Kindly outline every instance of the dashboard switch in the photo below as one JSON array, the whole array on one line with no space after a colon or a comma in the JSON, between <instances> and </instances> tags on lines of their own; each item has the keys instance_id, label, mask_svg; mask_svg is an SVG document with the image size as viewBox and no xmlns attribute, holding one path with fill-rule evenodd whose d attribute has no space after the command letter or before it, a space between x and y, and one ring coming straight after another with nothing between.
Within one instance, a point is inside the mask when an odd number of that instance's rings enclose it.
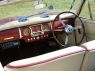
<instances>
[{"instance_id":1,"label":"dashboard switch","mask_svg":"<svg viewBox=\"0 0 95 71\"><path fill-rule=\"evenodd\" d=\"M33 40L33 38L30 39Z\"/></svg>"},{"instance_id":2,"label":"dashboard switch","mask_svg":"<svg viewBox=\"0 0 95 71\"><path fill-rule=\"evenodd\" d=\"M30 41L30 39L27 40Z\"/></svg>"},{"instance_id":3,"label":"dashboard switch","mask_svg":"<svg viewBox=\"0 0 95 71\"><path fill-rule=\"evenodd\" d=\"M43 36L40 37L43 38Z\"/></svg>"},{"instance_id":4,"label":"dashboard switch","mask_svg":"<svg viewBox=\"0 0 95 71\"><path fill-rule=\"evenodd\" d=\"M37 38L34 37L33 39L35 40Z\"/></svg>"},{"instance_id":5,"label":"dashboard switch","mask_svg":"<svg viewBox=\"0 0 95 71\"><path fill-rule=\"evenodd\" d=\"M41 38L38 36L37 39L38 40Z\"/></svg>"}]
</instances>

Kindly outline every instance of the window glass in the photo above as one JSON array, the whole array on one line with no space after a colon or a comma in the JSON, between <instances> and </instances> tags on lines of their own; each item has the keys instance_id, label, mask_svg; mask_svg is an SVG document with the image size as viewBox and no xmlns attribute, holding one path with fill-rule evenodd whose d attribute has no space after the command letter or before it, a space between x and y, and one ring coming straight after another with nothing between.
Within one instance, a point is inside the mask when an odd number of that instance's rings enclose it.
<instances>
[{"instance_id":1,"label":"window glass","mask_svg":"<svg viewBox=\"0 0 95 71\"><path fill-rule=\"evenodd\" d=\"M90 12L89 13L88 1L88 0L87 0L85 6L84 4L84 8L83 8L80 16L84 18L86 18L91 19L90 14L91 13L92 15L92 17L95 21L95 0L90 0L89 1L91 12Z\"/></svg>"},{"instance_id":2,"label":"window glass","mask_svg":"<svg viewBox=\"0 0 95 71\"><path fill-rule=\"evenodd\" d=\"M42 13L47 12L51 12L53 13L56 12L54 13L58 12L69 11L72 3L74 1L72 0L28 0L30 1L26 0L28 1L15 3L13 5L13 3L6 5L0 5L0 19L8 17L19 16L23 16L23 15L25 16L29 15L33 15ZM74 6L75 5L72 9L72 11L78 10L77 9L79 5L80 1L81 0L75 0ZM6 2L11 3L9 2L13 0L9 0Z\"/></svg>"},{"instance_id":3,"label":"window glass","mask_svg":"<svg viewBox=\"0 0 95 71\"><path fill-rule=\"evenodd\" d=\"M91 9L93 18L95 21L95 0L90 0Z\"/></svg>"}]
</instances>

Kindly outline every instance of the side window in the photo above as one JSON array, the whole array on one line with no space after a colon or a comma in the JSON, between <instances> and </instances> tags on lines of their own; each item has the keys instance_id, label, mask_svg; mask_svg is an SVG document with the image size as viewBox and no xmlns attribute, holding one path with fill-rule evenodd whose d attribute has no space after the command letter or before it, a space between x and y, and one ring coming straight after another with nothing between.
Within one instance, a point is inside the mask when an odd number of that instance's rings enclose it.
<instances>
[{"instance_id":1,"label":"side window","mask_svg":"<svg viewBox=\"0 0 95 71\"><path fill-rule=\"evenodd\" d=\"M84 6L84 8L83 8L80 16L84 18L91 19L95 20L95 0L87 0Z\"/></svg>"},{"instance_id":2,"label":"side window","mask_svg":"<svg viewBox=\"0 0 95 71\"><path fill-rule=\"evenodd\" d=\"M93 20L95 20L95 0L89 0L90 2L91 9L92 13Z\"/></svg>"}]
</instances>

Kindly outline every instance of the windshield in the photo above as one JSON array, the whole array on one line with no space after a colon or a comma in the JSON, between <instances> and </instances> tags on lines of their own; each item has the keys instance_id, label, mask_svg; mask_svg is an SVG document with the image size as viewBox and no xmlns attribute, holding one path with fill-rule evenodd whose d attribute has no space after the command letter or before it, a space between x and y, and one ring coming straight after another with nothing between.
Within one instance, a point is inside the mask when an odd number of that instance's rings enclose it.
<instances>
[{"instance_id":1,"label":"windshield","mask_svg":"<svg viewBox=\"0 0 95 71\"><path fill-rule=\"evenodd\" d=\"M4 3L5 4L0 3L1 4L0 7L0 19L9 17L22 16L27 16L32 15L39 14L43 13L48 12L53 14L58 12L69 11L71 10L75 12L77 9L80 2L80 0L28 0L24 2L22 1L18 2L14 2L17 0L12 1L14 0L8 0L8 1ZM2 2L2 0L0 1L1 2Z\"/></svg>"}]
</instances>

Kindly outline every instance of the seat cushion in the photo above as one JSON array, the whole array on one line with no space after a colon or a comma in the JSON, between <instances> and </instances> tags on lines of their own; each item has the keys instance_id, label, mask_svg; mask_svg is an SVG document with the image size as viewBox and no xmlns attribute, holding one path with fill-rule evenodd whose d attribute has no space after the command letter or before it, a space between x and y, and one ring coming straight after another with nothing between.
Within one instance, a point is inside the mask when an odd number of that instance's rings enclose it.
<instances>
[{"instance_id":1,"label":"seat cushion","mask_svg":"<svg viewBox=\"0 0 95 71\"><path fill-rule=\"evenodd\" d=\"M5 70L8 71L63 71L65 68L65 71L79 71L79 69L81 65L84 54L84 49L80 47L74 46L72 47L70 47L63 49L52 52L38 56L30 58L20 60L9 63L6 67L5 65ZM49 70L46 70L47 69Z\"/></svg>"}]
</instances>

